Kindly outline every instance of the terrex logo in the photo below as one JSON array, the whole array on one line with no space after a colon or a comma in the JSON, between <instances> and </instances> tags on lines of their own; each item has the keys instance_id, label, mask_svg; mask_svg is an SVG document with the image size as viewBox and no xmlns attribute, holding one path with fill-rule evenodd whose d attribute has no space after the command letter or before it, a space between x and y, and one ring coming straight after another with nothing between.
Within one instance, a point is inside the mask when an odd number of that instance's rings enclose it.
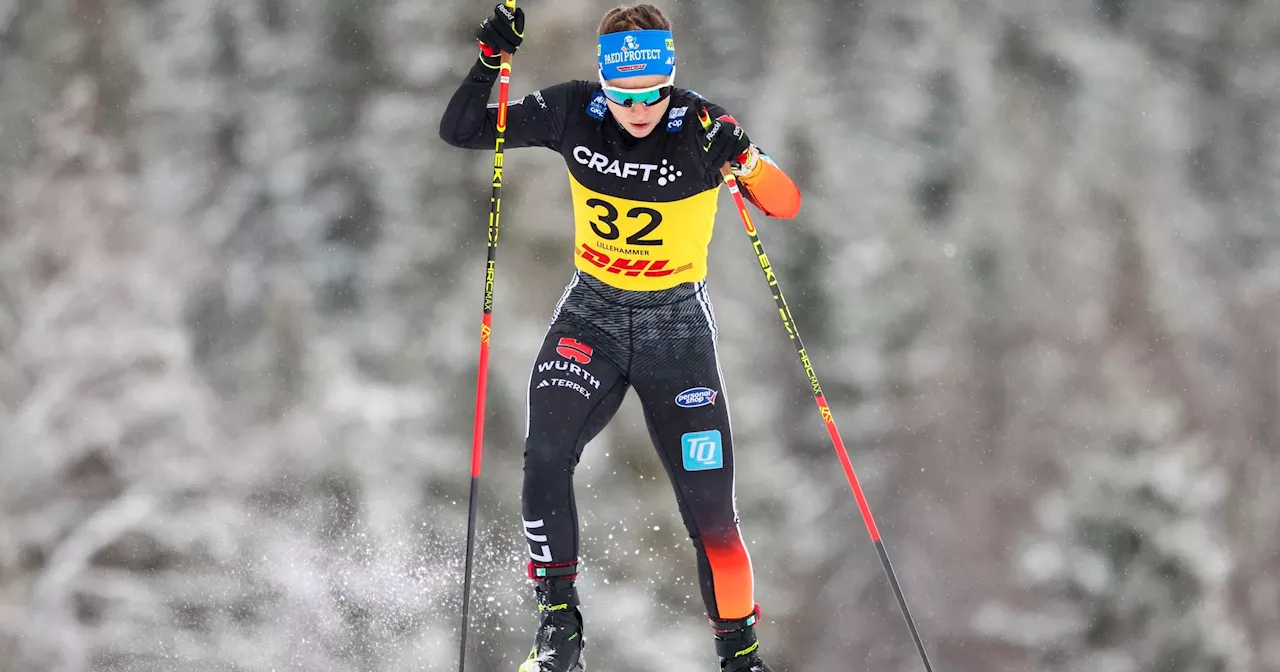
<instances>
[{"instance_id":1,"label":"terrex logo","mask_svg":"<svg viewBox=\"0 0 1280 672\"><path fill-rule=\"evenodd\" d=\"M602 174L609 175L625 179L639 177L641 182L649 182L656 171L659 185L664 186L673 183L675 179L682 176L682 171L677 171L673 165L669 165L664 159L663 166L646 163L621 162L615 159L611 160L607 157L584 146L576 146L572 154L577 162Z\"/></svg>"}]
</instances>

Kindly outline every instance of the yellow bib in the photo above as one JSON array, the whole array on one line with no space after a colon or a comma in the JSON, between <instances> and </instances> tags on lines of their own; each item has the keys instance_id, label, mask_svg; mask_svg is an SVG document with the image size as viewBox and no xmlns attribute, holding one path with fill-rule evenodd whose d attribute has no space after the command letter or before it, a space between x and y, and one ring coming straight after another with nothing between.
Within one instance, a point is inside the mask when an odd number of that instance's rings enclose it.
<instances>
[{"instance_id":1,"label":"yellow bib","mask_svg":"<svg viewBox=\"0 0 1280 672\"><path fill-rule=\"evenodd\" d=\"M610 285L625 290L652 291L669 288L685 282L701 281L706 277L708 252L717 208L718 188L712 188L681 200L666 202L637 201L605 195L588 189L569 174L575 217L575 262L577 268Z\"/></svg>"}]
</instances>

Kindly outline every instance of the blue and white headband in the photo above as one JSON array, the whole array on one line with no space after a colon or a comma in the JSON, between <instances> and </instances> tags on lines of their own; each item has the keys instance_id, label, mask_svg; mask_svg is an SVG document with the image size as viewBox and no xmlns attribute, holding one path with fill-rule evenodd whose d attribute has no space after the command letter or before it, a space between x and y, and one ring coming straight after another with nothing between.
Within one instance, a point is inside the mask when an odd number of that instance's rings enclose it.
<instances>
[{"instance_id":1,"label":"blue and white headband","mask_svg":"<svg viewBox=\"0 0 1280 672\"><path fill-rule=\"evenodd\" d=\"M608 34L599 36L598 58L601 75L605 80L644 75L670 76L675 72L676 56L672 32L664 30L642 30Z\"/></svg>"}]
</instances>

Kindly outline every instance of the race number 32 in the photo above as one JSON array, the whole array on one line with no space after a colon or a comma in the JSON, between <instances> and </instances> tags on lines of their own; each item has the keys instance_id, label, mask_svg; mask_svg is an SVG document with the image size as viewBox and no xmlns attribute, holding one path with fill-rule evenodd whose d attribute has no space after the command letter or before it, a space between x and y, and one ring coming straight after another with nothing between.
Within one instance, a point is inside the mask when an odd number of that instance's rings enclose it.
<instances>
[{"instance_id":1,"label":"race number 32","mask_svg":"<svg viewBox=\"0 0 1280 672\"><path fill-rule=\"evenodd\" d=\"M626 213L626 218L640 220L647 217L647 223L635 233L625 239L626 244L634 246L645 246L660 245L664 242L659 238L646 238L655 231L662 222L662 216L659 211L644 207L634 207ZM598 213L599 219L590 222L593 231L604 240L617 240L621 234L617 221L620 213L612 203L601 199L591 198L585 204L593 209L603 209L603 214Z\"/></svg>"}]
</instances>

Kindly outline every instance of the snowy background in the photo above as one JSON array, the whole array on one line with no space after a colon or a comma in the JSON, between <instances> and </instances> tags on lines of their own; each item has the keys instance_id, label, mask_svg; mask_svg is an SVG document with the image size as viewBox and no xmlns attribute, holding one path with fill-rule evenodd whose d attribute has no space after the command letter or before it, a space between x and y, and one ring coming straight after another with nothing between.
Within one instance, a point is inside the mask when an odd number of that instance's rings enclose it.
<instances>
[{"instance_id":1,"label":"snowy background","mask_svg":"<svg viewBox=\"0 0 1280 672\"><path fill-rule=\"evenodd\" d=\"M725 105L798 181L807 197L798 221L758 223L938 671L1276 672L1280 664L1280 1L1257 0L666 0L682 53L681 83ZM441 0L0 0L0 672L438 672L455 670L490 154L447 148L435 132L446 101L475 57L471 34L492 4ZM737 491L765 615L763 650L780 672L922 670L741 227L723 195L710 275L740 458ZM550 151L508 154L469 671L513 670L527 652L533 620L518 513L524 387L551 310L570 274L571 232L564 164ZM598 672L715 669L688 541L634 398L587 453L579 474L589 661ZM528 0L528 40L515 61L515 93L593 74L597 19L613 2Z\"/></svg>"}]
</instances>

